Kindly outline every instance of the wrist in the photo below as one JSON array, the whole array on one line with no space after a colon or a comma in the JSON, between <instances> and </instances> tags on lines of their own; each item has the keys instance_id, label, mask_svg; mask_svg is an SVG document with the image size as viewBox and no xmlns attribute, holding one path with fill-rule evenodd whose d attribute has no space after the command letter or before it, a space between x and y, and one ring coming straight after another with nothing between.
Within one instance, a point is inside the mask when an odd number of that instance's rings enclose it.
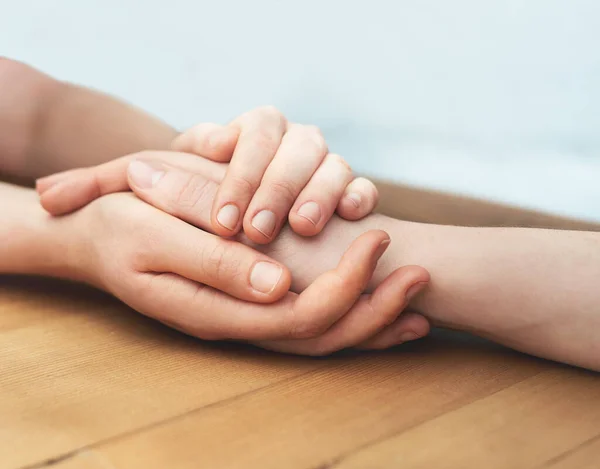
<instances>
[{"instance_id":1,"label":"wrist","mask_svg":"<svg viewBox=\"0 0 600 469\"><path fill-rule=\"evenodd\" d=\"M69 238L64 231L64 224L61 220L50 217L40 206L35 191L5 184L0 184L0 198L7 202L0 206L0 273L6 273L40 275L68 278L74 278L74 271L69 254Z\"/></svg>"},{"instance_id":2,"label":"wrist","mask_svg":"<svg viewBox=\"0 0 600 469\"><path fill-rule=\"evenodd\" d=\"M293 232L289 226L284 227L281 233L272 243L265 245L258 245L251 242L242 234L238 239L242 242L262 252L287 266L292 273L292 291L300 292L307 288L319 275L336 267L344 253L353 241L365 232L376 229L380 229L387 232L392 239L392 243L380 260L372 279L368 286L367 291L372 291L393 271L406 264L406 243L412 238L411 233L413 223L396 220L379 214L373 214L359 221L348 221L335 216L329 221L321 234L313 237L303 237Z\"/></svg>"}]
</instances>

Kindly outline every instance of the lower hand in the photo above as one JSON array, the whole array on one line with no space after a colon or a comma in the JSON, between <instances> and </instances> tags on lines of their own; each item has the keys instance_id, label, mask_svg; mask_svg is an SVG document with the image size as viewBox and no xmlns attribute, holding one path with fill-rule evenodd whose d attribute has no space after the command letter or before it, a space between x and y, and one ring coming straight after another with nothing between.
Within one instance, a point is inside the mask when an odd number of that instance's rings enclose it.
<instances>
[{"instance_id":1,"label":"lower hand","mask_svg":"<svg viewBox=\"0 0 600 469\"><path fill-rule=\"evenodd\" d=\"M352 346L364 348L383 348L428 334L429 326L425 318L414 313L398 316L409 300L428 280L428 272L417 266L405 267L393 274L370 296L361 296L374 269L379 245L388 238L383 232L372 232L355 241L335 272L320 277L301 294L287 293L279 303L261 306L238 300L216 290L222 290L242 300L271 302L283 294L285 285L289 285L289 272L283 267L282 282L268 294L260 295L248 288L249 271L258 254L239 244L196 229L149 206L126 194L115 194L97 200L81 211L58 220L80 220L79 227L92 224L94 236L89 242L95 261L87 264L95 273L104 272L95 283L113 293L139 311L201 338L251 340L266 348L306 354L322 354ZM188 188L187 194L196 194L194 200L181 198L186 169L169 166L169 174L162 177L156 185L149 187L132 186L139 197L164 211L206 230L211 228L209 211L219 184L197 172L194 180L199 186ZM146 154L147 164L156 165L165 160L219 178L224 174L220 165L185 154L155 152ZM98 180L109 181L109 175L102 174Z\"/></svg>"}]
</instances>

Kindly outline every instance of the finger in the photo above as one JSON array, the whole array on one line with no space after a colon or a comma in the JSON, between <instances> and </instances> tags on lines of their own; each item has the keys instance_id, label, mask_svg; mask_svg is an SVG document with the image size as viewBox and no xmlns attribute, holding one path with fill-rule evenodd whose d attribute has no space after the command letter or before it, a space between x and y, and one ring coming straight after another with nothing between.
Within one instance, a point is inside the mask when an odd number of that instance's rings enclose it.
<instances>
[{"instance_id":1,"label":"finger","mask_svg":"<svg viewBox=\"0 0 600 469\"><path fill-rule=\"evenodd\" d=\"M364 217L372 212L378 203L379 195L377 188L370 180L362 177L358 177L351 182L346 188L337 208L337 213L343 218L350 220L357 220Z\"/></svg>"},{"instance_id":2,"label":"finger","mask_svg":"<svg viewBox=\"0 0 600 469\"><path fill-rule=\"evenodd\" d=\"M50 213L54 215L62 215L81 208L99 197L110 193L130 190L128 179L128 172L130 163L136 160L142 161L146 160L163 162L179 166L191 172L196 172L204 177L219 181L223 178L225 171L225 166L190 154L173 152L157 151L146 151L123 157L95 167L73 170L51 176L38 181L41 205ZM144 168L138 165L136 169L140 172L144 173Z\"/></svg>"},{"instance_id":3,"label":"finger","mask_svg":"<svg viewBox=\"0 0 600 469\"><path fill-rule=\"evenodd\" d=\"M365 289L376 267L377 262L389 245L390 241L389 236L385 232L378 230L372 230L362 235L353 242L343 256L338 265L333 271L326 272L320 276L302 292L294 305L296 324L291 336L297 338L307 338L319 336L349 311Z\"/></svg>"},{"instance_id":4,"label":"finger","mask_svg":"<svg viewBox=\"0 0 600 469\"><path fill-rule=\"evenodd\" d=\"M153 227L151 231L142 235L142 253L134 259L135 267L139 272L171 272L194 281L217 289L237 298L255 302L271 302L282 297L289 289L291 282L291 276L287 268L275 261L243 244L200 231L186 223L177 221L165 214L160 213L170 221L162 226Z\"/></svg>"},{"instance_id":5,"label":"finger","mask_svg":"<svg viewBox=\"0 0 600 469\"><path fill-rule=\"evenodd\" d=\"M56 180L50 179L50 182L44 181L40 182L40 203L45 210L56 216L69 213L82 207L101 196L111 193L129 190L126 175L126 169L131 157L124 157L105 164L90 168L83 168L56 175Z\"/></svg>"},{"instance_id":6,"label":"finger","mask_svg":"<svg viewBox=\"0 0 600 469\"><path fill-rule=\"evenodd\" d=\"M253 196L260 184L266 170L276 153L286 129L287 123L281 114L272 107L265 107L253 111L240 121L240 131L238 141L226 175L218 191L211 213L211 218L214 232L222 236L231 236L237 233L241 227L243 215L246 211Z\"/></svg>"},{"instance_id":7,"label":"finger","mask_svg":"<svg viewBox=\"0 0 600 469\"><path fill-rule=\"evenodd\" d=\"M121 294L122 299L136 310L190 335L208 340L234 339L239 340L255 340L288 336L291 322L291 307L298 295L288 292L284 298L272 304L263 304L253 303L232 297L220 291L173 273L143 273L138 276L135 295Z\"/></svg>"},{"instance_id":8,"label":"finger","mask_svg":"<svg viewBox=\"0 0 600 469\"><path fill-rule=\"evenodd\" d=\"M296 200L291 210L288 218L292 229L297 233L304 236L313 236L320 232L332 216L347 186L352 179L352 171L348 164L338 155L329 153Z\"/></svg>"},{"instance_id":9,"label":"finger","mask_svg":"<svg viewBox=\"0 0 600 469\"><path fill-rule=\"evenodd\" d=\"M196 171L183 170L160 161L159 160L133 160L128 167L128 185L138 197L153 206L190 224L207 231L212 231L210 211L219 186L217 182ZM188 168L193 165L189 163ZM196 160L200 159L192 156Z\"/></svg>"},{"instance_id":10,"label":"finger","mask_svg":"<svg viewBox=\"0 0 600 469\"><path fill-rule=\"evenodd\" d=\"M327 154L327 148L322 134L315 126L291 125L284 137L272 162L265 172L263 179L250 204L244 218L244 231L248 238L257 243L267 243L274 239L287 219L291 208L298 196L309 181Z\"/></svg>"},{"instance_id":11,"label":"finger","mask_svg":"<svg viewBox=\"0 0 600 469\"><path fill-rule=\"evenodd\" d=\"M426 270L418 266L406 266L395 271L382 282L371 295L363 295L344 317L322 335L315 338L300 340L266 341L257 343L261 347L288 353L322 356L362 343L395 320L410 301L410 296L423 289L429 280L429 276Z\"/></svg>"},{"instance_id":12,"label":"finger","mask_svg":"<svg viewBox=\"0 0 600 469\"><path fill-rule=\"evenodd\" d=\"M172 150L180 152L190 153L219 162L227 162L231 160L239 135L239 129L233 126L223 126L211 123L202 123L189 129L175 138L171 145Z\"/></svg>"},{"instance_id":13,"label":"finger","mask_svg":"<svg viewBox=\"0 0 600 469\"><path fill-rule=\"evenodd\" d=\"M427 319L420 314L413 312L405 312L399 317L394 322L377 333L372 337L354 347L363 350L383 350L410 341L425 337L430 332L430 325Z\"/></svg>"},{"instance_id":14,"label":"finger","mask_svg":"<svg viewBox=\"0 0 600 469\"><path fill-rule=\"evenodd\" d=\"M389 238L382 231L372 231L358 238L344 256L335 272L345 278L338 280L338 286L331 286L332 271L319 276L301 295L289 292L281 299L275 303L261 305L243 301L191 280L184 271L178 268L178 274L154 272L141 273L135 295L126 297L125 301L138 311L168 323L195 336L207 339L270 340L299 337L320 333L340 316L339 307L346 308L345 313L359 296L366 274L351 275L346 273L356 260L370 266L361 269L371 271L376 258L382 252L381 241ZM180 233L176 237L168 236L171 240L182 240ZM190 256L184 259L185 265L190 264ZM338 295L347 297L342 301L338 301ZM348 295L350 289L360 292ZM201 246L196 237L195 247ZM166 226L173 227L172 221ZM348 301L349 296L355 297Z\"/></svg>"},{"instance_id":15,"label":"finger","mask_svg":"<svg viewBox=\"0 0 600 469\"><path fill-rule=\"evenodd\" d=\"M49 189L58 183L72 176L77 173L81 169L74 169L66 171L53 174L45 177L39 178L35 181L35 188L39 195L41 195Z\"/></svg>"}]
</instances>

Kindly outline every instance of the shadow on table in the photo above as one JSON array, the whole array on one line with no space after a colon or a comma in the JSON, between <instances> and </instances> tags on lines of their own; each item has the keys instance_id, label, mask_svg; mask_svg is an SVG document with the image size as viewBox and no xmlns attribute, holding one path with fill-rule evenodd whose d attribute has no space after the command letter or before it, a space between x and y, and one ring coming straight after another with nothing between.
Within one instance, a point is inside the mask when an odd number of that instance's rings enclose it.
<instances>
[{"instance_id":1,"label":"shadow on table","mask_svg":"<svg viewBox=\"0 0 600 469\"><path fill-rule=\"evenodd\" d=\"M43 308L44 321L51 321L57 316L86 316L100 327L115 331L136 341L142 340L156 343L168 349L187 349L206 350L227 355L230 359L242 355L246 360L251 356L258 360L299 362L297 361L324 361L331 365L338 361L343 362L360 360L366 357L385 356L388 361L392 355L402 362L437 360L444 363L465 361L504 360L515 363L526 363L537 362L539 366L562 366L547 361L525 355L484 339L456 331L434 329L429 337L384 351L369 352L345 351L326 357L300 357L269 352L250 345L228 342L209 342L188 336L136 312L108 294L87 286L58 280L34 277L5 276L0 278L0 300L8 299L8 304L22 303L36 309ZM0 330L11 327L3 323L7 316L0 313ZM3 301L4 309L7 302Z\"/></svg>"}]
</instances>

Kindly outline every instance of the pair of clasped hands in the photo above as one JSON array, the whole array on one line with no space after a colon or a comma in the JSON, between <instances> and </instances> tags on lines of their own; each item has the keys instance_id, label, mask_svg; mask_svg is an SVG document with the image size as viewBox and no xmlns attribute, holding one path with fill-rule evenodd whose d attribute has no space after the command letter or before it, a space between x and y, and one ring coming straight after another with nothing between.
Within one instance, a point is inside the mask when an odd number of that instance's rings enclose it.
<instances>
[{"instance_id":1,"label":"pair of clasped hands","mask_svg":"<svg viewBox=\"0 0 600 469\"><path fill-rule=\"evenodd\" d=\"M335 213L346 220L359 220L374 210L379 194L369 179L353 178L351 168L340 156L329 153L323 135L315 127L290 123L273 107L263 107L244 114L227 125L201 124L179 135L172 143L172 151L142 151L95 167L69 170L36 181L42 205L53 216L52 223L71 223L71 230L87 230L86 242L64 242L64 251L75 278L107 290L138 311L186 333L207 340L239 340L282 352L322 356L345 348L382 349L421 337L429 331L428 321L416 312L401 313L429 281L429 273L420 266L403 266L393 272L371 292L366 291L377 264L390 242L389 236L381 230L366 231L353 242L334 269L322 273L301 292L295 274L302 275L301 263L319 263L319 259L302 259L302 237L317 237ZM294 253L292 265L286 266L268 256L270 243L277 238L282 229L297 233L287 239L285 249Z\"/></svg>"}]
</instances>

